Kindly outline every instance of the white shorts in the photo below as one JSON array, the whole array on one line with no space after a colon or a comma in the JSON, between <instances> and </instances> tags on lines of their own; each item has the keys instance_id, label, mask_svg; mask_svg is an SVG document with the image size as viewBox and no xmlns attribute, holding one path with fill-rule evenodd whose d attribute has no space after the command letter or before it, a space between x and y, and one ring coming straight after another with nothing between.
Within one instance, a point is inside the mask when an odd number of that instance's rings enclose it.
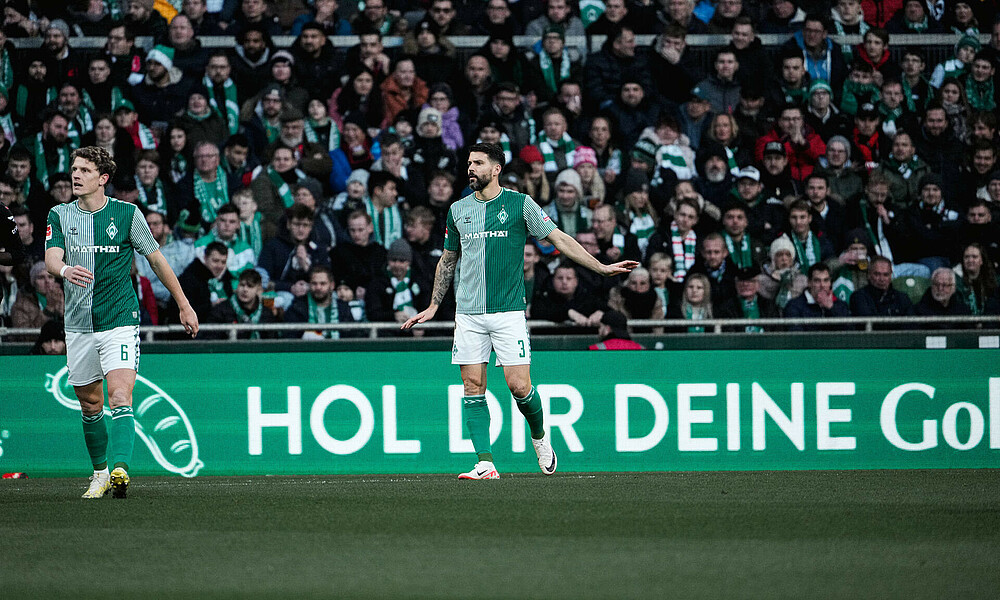
<instances>
[{"instance_id":1,"label":"white shorts","mask_svg":"<svg viewBox=\"0 0 1000 600\"><path fill-rule=\"evenodd\" d=\"M477 315L456 314L452 364L473 364L488 363L491 350L496 350L496 366L509 366L530 364L531 352L524 311L511 311L507 312Z\"/></svg>"},{"instance_id":2,"label":"white shorts","mask_svg":"<svg viewBox=\"0 0 1000 600\"><path fill-rule=\"evenodd\" d=\"M68 375L68 384L75 386L83 386L104 379L108 372L117 369L127 369L138 371L139 361L139 326L118 327L104 332L86 333L66 332Z\"/></svg>"}]
</instances>

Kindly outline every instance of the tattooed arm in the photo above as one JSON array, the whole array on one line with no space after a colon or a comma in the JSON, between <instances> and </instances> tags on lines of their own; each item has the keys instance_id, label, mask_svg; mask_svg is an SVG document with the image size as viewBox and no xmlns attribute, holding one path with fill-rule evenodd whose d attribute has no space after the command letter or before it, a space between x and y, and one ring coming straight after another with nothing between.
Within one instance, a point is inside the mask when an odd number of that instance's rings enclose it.
<instances>
[{"instance_id":1,"label":"tattooed arm","mask_svg":"<svg viewBox=\"0 0 1000 600\"><path fill-rule=\"evenodd\" d=\"M459 253L445 249L438 263L436 270L431 300L428 308L409 319L401 325L401 329L408 329L418 324L426 322L433 318L453 281L458 261Z\"/></svg>"}]
</instances>

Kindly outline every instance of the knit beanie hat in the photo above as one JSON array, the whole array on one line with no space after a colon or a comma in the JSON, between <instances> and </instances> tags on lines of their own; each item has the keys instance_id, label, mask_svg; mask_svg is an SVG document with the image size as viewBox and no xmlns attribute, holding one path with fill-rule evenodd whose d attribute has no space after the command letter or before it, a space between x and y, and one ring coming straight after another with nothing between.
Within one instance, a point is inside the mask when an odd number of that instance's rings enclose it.
<instances>
[{"instance_id":1,"label":"knit beanie hat","mask_svg":"<svg viewBox=\"0 0 1000 600\"><path fill-rule=\"evenodd\" d=\"M155 61L162 65L165 69L169 70L173 67L175 50L170 47L162 45L156 45L147 53L146 60L149 61Z\"/></svg>"},{"instance_id":2,"label":"knit beanie hat","mask_svg":"<svg viewBox=\"0 0 1000 600\"><path fill-rule=\"evenodd\" d=\"M568 168L560 172L556 178L555 185L558 189L559 184L566 184L572 186L576 191L579 198L583 196L582 182L579 174L574 169Z\"/></svg>"},{"instance_id":3,"label":"knit beanie hat","mask_svg":"<svg viewBox=\"0 0 1000 600\"><path fill-rule=\"evenodd\" d=\"M783 233L783 235L775 239L772 243L769 250L769 255L772 261L773 261L776 254L780 251L788 251L795 257L795 249L794 245L787 235Z\"/></svg>"}]
</instances>

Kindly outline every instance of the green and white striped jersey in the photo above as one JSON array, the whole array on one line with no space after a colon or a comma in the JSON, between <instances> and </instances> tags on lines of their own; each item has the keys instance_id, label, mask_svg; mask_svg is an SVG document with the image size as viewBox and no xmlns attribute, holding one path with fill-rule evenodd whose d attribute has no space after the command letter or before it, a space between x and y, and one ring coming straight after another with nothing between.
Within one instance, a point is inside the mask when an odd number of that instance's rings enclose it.
<instances>
[{"instance_id":1,"label":"green and white striped jersey","mask_svg":"<svg viewBox=\"0 0 1000 600\"><path fill-rule=\"evenodd\" d=\"M46 234L46 248L61 248L65 251L64 262L71 266L82 266L94 273L95 281L84 288L64 281L65 303L65 331L82 333L107 331L120 326L139 325L139 310L138 299L130 278L133 257L136 251L146 257L159 248L149 229L145 219L136 205L109 198L103 208L93 212L81 210L78 200L53 207L49 213Z\"/></svg>"},{"instance_id":2,"label":"green and white striped jersey","mask_svg":"<svg viewBox=\"0 0 1000 600\"><path fill-rule=\"evenodd\" d=\"M445 250L461 252L456 279L457 312L461 314L484 314L523 310L526 306L523 275L524 245L529 234L537 238L545 238L557 227L530 196L503 188L498 196L488 201L481 201L471 194L454 203L448 211L445 241Z\"/></svg>"}]
</instances>

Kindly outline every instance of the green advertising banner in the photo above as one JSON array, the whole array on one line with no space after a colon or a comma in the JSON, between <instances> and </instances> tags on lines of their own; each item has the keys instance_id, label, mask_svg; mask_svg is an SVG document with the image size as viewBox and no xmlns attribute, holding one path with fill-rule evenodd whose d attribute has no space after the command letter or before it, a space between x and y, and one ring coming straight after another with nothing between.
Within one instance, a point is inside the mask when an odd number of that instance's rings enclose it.
<instances>
[{"instance_id":1,"label":"green advertising banner","mask_svg":"<svg viewBox=\"0 0 1000 600\"><path fill-rule=\"evenodd\" d=\"M608 352L537 352L531 369L562 471L621 471L1000 467L1000 350L797 350L793 351ZM132 473L149 475L330 474L345 473L459 473L476 461L463 425L460 375L446 352L353 353L181 354L144 355L133 399L138 431ZM0 472L27 472L30 476L87 474L89 468L78 404L67 382L64 357L3 357L0 362ZM500 368L488 370L494 456L501 473L538 470L527 427L506 388Z\"/></svg>"}]
</instances>

